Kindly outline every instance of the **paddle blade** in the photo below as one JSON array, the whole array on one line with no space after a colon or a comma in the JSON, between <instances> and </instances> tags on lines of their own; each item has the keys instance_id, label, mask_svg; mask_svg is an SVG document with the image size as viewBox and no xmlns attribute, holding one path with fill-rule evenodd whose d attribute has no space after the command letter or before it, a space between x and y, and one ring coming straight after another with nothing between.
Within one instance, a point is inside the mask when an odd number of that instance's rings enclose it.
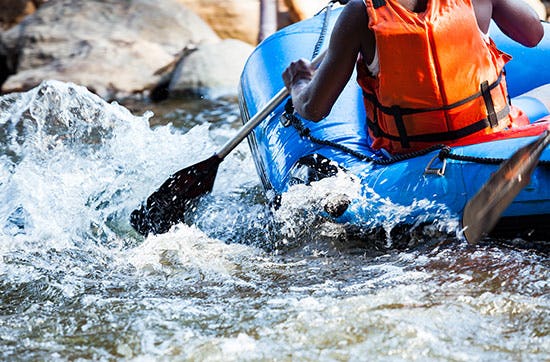
<instances>
[{"instance_id":1,"label":"paddle blade","mask_svg":"<svg viewBox=\"0 0 550 362\"><path fill-rule=\"evenodd\" d=\"M464 235L470 244L474 244L478 242L482 236L488 234L496 224L502 214L520 192L530 181L531 176L535 169L542 153L545 148L550 142L550 134L547 130L543 135L531 143L521 148L512 155L510 159L506 160L494 174L489 179L472 199L466 204L463 215Z\"/></svg>"},{"instance_id":2,"label":"paddle blade","mask_svg":"<svg viewBox=\"0 0 550 362\"><path fill-rule=\"evenodd\" d=\"M183 214L189 202L211 191L213 186L217 171L222 159L216 155L213 156L201 162L179 171L171 176L152 194L147 198L147 202L131 213L130 220L132 227L142 235L146 236L150 233L157 234L161 234L167 232L171 226L183 221Z\"/></svg>"}]
</instances>

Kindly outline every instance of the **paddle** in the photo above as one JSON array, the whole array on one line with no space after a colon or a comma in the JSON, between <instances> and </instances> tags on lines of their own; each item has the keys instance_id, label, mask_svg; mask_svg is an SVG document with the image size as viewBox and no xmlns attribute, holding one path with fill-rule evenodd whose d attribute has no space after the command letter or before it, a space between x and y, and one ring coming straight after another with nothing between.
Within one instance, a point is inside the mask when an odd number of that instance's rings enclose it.
<instances>
[{"instance_id":1,"label":"paddle","mask_svg":"<svg viewBox=\"0 0 550 362\"><path fill-rule=\"evenodd\" d=\"M172 225L182 222L185 209L189 202L211 191L213 187L218 168L223 159L263 121L271 112L285 100L289 93L287 89L283 88L255 115L239 130L237 134L224 145L219 151L209 158L179 171L172 175L152 194L148 197L146 202L131 213L130 222L136 231L145 236L150 233L159 234L167 232ZM312 65L317 68L327 52L323 51L313 59Z\"/></svg>"},{"instance_id":2,"label":"paddle","mask_svg":"<svg viewBox=\"0 0 550 362\"><path fill-rule=\"evenodd\" d=\"M466 205L464 209L463 217L464 235L470 244L475 244L485 235L491 231L499 219L501 215L523 188L530 182L530 178L535 169L541 155L543 151L550 142L550 131L545 131L541 136L531 143L521 148L517 151L507 160L497 170Z\"/></svg>"}]
</instances>

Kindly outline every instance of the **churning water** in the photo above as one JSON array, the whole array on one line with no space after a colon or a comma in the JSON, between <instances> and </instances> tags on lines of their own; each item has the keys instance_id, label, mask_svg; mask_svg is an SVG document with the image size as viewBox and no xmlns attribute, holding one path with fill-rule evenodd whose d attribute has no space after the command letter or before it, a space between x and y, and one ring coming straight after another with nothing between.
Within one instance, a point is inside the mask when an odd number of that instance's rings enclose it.
<instances>
[{"instance_id":1,"label":"churning water","mask_svg":"<svg viewBox=\"0 0 550 362\"><path fill-rule=\"evenodd\" d=\"M298 186L283 196L281 208L271 211L263 195L246 143L239 146L221 165L213 193L202 200L185 223L164 235L142 238L129 227L128 216L171 173L206 158L235 133L239 125L238 106L233 102L199 102L202 112L178 109L159 118L148 113L136 117L122 106L107 103L77 85L49 81L28 92L0 97L0 360L20 361L65 360L116 360L139 361L206 360L405 361L542 361L550 359L550 265L547 254L489 244L471 247L438 231L457 223L449 218L444 226L420 236L419 245L406 251L371 249L364 240L349 240L342 228L317 217L314 208L327 189L351 190L344 176L308 187ZM393 245L388 235L383 244ZM392 212L407 212L397 207Z\"/></svg>"}]
</instances>

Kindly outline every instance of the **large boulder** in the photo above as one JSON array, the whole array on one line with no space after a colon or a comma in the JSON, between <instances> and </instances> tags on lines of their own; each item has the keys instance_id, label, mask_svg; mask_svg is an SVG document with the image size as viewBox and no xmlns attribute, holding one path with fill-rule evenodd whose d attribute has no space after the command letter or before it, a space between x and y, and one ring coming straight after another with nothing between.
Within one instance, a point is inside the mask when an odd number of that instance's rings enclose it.
<instances>
[{"instance_id":1,"label":"large boulder","mask_svg":"<svg viewBox=\"0 0 550 362\"><path fill-rule=\"evenodd\" d=\"M224 39L232 38L241 40L253 45L258 43L260 24L260 0L178 0L183 4L191 9L207 22L218 35ZM295 21L301 20L314 14L326 5L327 0L305 0L301 3L295 3L299 0L277 0L278 9L277 20L277 27L281 28L290 24ZM286 3L291 5L290 10Z\"/></svg>"},{"instance_id":2,"label":"large boulder","mask_svg":"<svg viewBox=\"0 0 550 362\"><path fill-rule=\"evenodd\" d=\"M291 20L295 22L303 20L311 17L317 13L327 5L328 1L326 0L284 0L284 4L288 9L289 15Z\"/></svg>"},{"instance_id":3,"label":"large boulder","mask_svg":"<svg viewBox=\"0 0 550 362\"><path fill-rule=\"evenodd\" d=\"M171 70L169 65L176 62L185 48L192 48L203 43L218 42L219 38L203 20L176 0L134 0L130 1L110 0L58 0L47 2L18 25L1 34L0 45L0 58L5 57L9 71L13 73L2 86L2 92L24 91L36 86L46 79L54 79L73 82L85 86L105 99L119 98L153 89L163 76L162 70Z\"/></svg>"},{"instance_id":4,"label":"large boulder","mask_svg":"<svg viewBox=\"0 0 550 362\"><path fill-rule=\"evenodd\" d=\"M178 1L192 10L208 23L213 30L223 39L231 38L241 40L251 44L256 44L258 39L260 0L180 0Z\"/></svg>"},{"instance_id":5,"label":"large boulder","mask_svg":"<svg viewBox=\"0 0 550 362\"><path fill-rule=\"evenodd\" d=\"M546 20L548 15L547 16L547 12L546 5L540 0L525 0L535 11L538 15L541 20Z\"/></svg>"},{"instance_id":6,"label":"large boulder","mask_svg":"<svg viewBox=\"0 0 550 362\"><path fill-rule=\"evenodd\" d=\"M224 96L236 96L238 92L238 86L241 72L248 57L254 48L249 43L234 39L227 39L218 43L201 44L197 49L181 59L172 76L168 89L169 93L171 97L189 96L202 96L210 98L216 98Z\"/></svg>"},{"instance_id":7,"label":"large boulder","mask_svg":"<svg viewBox=\"0 0 550 362\"><path fill-rule=\"evenodd\" d=\"M24 17L34 12L36 8L34 2L29 0L0 0L0 29L7 29L15 25L21 21Z\"/></svg>"}]
</instances>

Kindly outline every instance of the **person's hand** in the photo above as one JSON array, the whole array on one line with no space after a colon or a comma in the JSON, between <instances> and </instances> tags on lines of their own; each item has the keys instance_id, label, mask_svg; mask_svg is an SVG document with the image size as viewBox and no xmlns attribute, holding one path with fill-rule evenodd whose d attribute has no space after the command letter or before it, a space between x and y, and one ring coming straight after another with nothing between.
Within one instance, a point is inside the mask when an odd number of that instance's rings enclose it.
<instances>
[{"instance_id":1,"label":"person's hand","mask_svg":"<svg viewBox=\"0 0 550 362\"><path fill-rule=\"evenodd\" d=\"M286 88L290 91L292 86L296 85L302 81L309 82L312 78L315 70L309 61L304 59L300 59L291 63L285 70L282 75L283 80Z\"/></svg>"}]
</instances>

